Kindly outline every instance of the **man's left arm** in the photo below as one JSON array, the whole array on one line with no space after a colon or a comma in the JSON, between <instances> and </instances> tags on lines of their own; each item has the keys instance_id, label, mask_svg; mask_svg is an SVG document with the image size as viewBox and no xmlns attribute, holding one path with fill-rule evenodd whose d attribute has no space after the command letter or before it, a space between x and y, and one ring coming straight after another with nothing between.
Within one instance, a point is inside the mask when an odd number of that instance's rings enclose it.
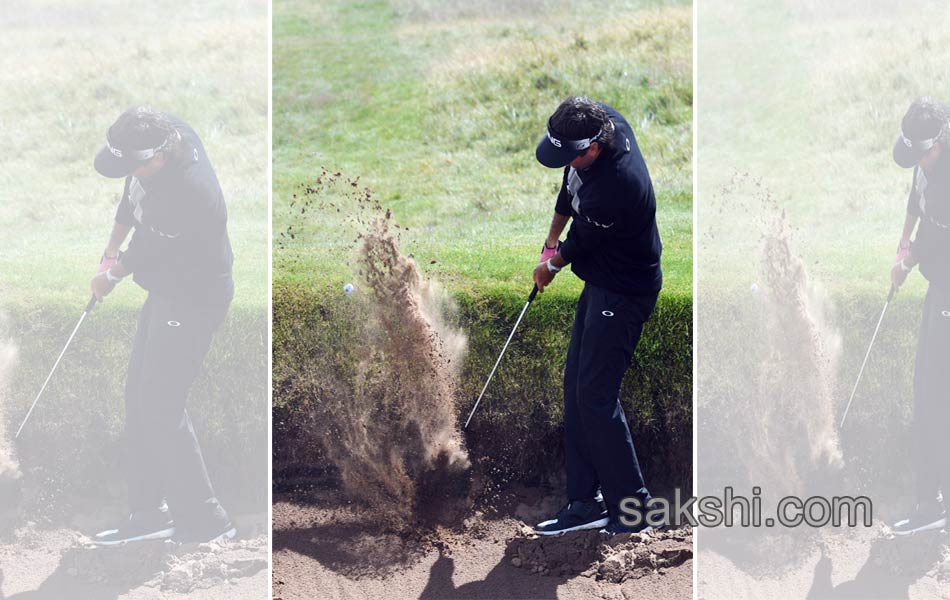
<instances>
[{"instance_id":1,"label":"man's left arm","mask_svg":"<svg viewBox=\"0 0 950 600\"><path fill-rule=\"evenodd\" d=\"M901 287L906 280L908 275L918 263L917 259L913 255L912 250L908 250L901 259L893 265L891 273L891 279L892 285L896 288Z\"/></svg>"},{"instance_id":2,"label":"man's left arm","mask_svg":"<svg viewBox=\"0 0 950 600\"><path fill-rule=\"evenodd\" d=\"M537 286L539 292L543 292L544 288L552 282L556 273L565 267L568 263L562 256L560 251L546 261L540 263L535 267L533 275L534 282Z\"/></svg>"},{"instance_id":3,"label":"man's left arm","mask_svg":"<svg viewBox=\"0 0 950 600\"><path fill-rule=\"evenodd\" d=\"M950 255L950 231L931 227L923 232L919 228L916 237L902 258L892 267L891 276L892 284L896 287L900 287L904 282L911 271L922 262L945 261Z\"/></svg>"}]
</instances>

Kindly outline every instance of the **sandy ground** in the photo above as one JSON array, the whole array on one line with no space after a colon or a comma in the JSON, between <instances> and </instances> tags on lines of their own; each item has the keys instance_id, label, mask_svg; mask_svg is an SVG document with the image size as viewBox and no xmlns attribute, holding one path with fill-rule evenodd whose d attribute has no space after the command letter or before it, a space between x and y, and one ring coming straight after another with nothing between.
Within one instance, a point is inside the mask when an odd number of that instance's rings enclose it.
<instances>
[{"instance_id":1,"label":"sandy ground","mask_svg":"<svg viewBox=\"0 0 950 600\"><path fill-rule=\"evenodd\" d=\"M241 600L260 600L267 597L268 538L258 527L250 529L251 537L216 545L191 545L177 546L160 541L133 544L120 548L96 548L88 546L82 535L74 529L45 529L29 524L19 528L0 543L0 599L59 600L73 598L88 600L152 600L156 599Z\"/></svg>"},{"instance_id":2,"label":"sandy ground","mask_svg":"<svg viewBox=\"0 0 950 600\"><path fill-rule=\"evenodd\" d=\"M692 598L692 534L689 530L668 532L655 536L617 536L608 543L596 532L582 532L549 539L528 535L522 520L530 522L559 508L550 498L514 505L507 516L487 517L477 511L455 530L438 530L417 540L383 532L368 513L324 496L297 503L290 497L276 497L273 509L273 599L289 600L319 598L327 600L368 598L481 599L623 599L630 598L683 599Z\"/></svg>"},{"instance_id":3,"label":"sandy ground","mask_svg":"<svg viewBox=\"0 0 950 600\"><path fill-rule=\"evenodd\" d=\"M796 557L788 557L779 552L765 561L738 557L728 558L723 554L704 549L703 532L699 532L698 583L700 600L727 600L771 598L832 599L844 598L930 600L950 600L950 537L945 533L933 532L906 538L887 538L880 527L819 533L811 547Z\"/></svg>"}]
</instances>

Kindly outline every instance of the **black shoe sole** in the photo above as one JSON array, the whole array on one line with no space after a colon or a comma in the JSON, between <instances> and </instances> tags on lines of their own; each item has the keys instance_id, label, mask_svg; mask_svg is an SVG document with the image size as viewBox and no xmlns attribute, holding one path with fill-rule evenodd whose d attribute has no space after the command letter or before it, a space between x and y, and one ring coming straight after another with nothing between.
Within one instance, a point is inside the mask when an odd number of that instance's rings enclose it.
<instances>
[{"instance_id":1,"label":"black shoe sole","mask_svg":"<svg viewBox=\"0 0 950 600\"><path fill-rule=\"evenodd\" d=\"M539 535L545 535L547 536L558 535L571 532L594 529L600 529L606 526L609 522L609 518L606 517L573 527L554 531L543 531L536 528L548 523L548 521L540 523L534 528L534 532Z\"/></svg>"},{"instance_id":2,"label":"black shoe sole","mask_svg":"<svg viewBox=\"0 0 950 600\"><path fill-rule=\"evenodd\" d=\"M647 526L642 529L638 530L620 531L610 531L606 528L602 528L599 533L610 536L627 534L642 533L646 533L658 530L664 528L661 526L657 527L651 526Z\"/></svg>"},{"instance_id":3,"label":"black shoe sole","mask_svg":"<svg viewBox=\"0 0 950 600\"><path fill-rule=\"evenodd\" d=\"M948 519L945 517L924 525L923 525L914 529L905 531L897 531L892 527L890 532L896 536L908 536L928 531L937 531L946 528L948 524ZM897 523L899 524L904 522L902 521Z\"/></svg>"},{"instance_id":4,"label":"black shoe sole","mask_svg":"<svg viewBox=\"0 0 950 600\"><path fill-rule=\"evenodd\" d=\"M97 534L91 541L93 545L102 547L121 546L131 543L169 539L175 534L175 527L171 527L162 530L130 537L119 540L101 540L96 538L101 534Z\"/></svg>"}]
</instances>

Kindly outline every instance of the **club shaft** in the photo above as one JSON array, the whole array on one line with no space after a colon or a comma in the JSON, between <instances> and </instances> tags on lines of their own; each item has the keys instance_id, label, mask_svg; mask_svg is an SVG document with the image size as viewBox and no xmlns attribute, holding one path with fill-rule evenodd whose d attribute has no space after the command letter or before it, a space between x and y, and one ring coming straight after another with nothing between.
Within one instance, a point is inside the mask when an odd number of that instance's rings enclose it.
<instances>
[{"instance_id":1,"label":"club shaft","mask_svg":"<svg viewBox=\"0 0 950 600\"><path fill-rule=\"evenodd\" d=\"M870 343L851 393L848 403L842 417L839 428L843 428L855 395L857 389L864 372L867 362L890 302L893 296L893 289L885 303L878 322L871 339Z\"/></svg>"},{"instance_id":2,"label":"club shaft","mask_svg":"<svg viewBox=\"0 0 950 600\"><path fill-rule=\"evenodd\" d=\"M39 400L56 370L60 362L84 320L90 311L87 305L87 310L83 312L56 361L33 402L28 412L19 427L13 439L17 439L28 421Z\"/></svg>"},{"instance_id":3,"label":"club shaft","mask_svg":"<svg viewBox=\"0 0 950 600\"><path fill-rule=\"evenodd\" d=\"M533 292L531 297L525 304L495 364L478 398L465 423L463 430L467 428L485 393L491 380L497 369L516 331L534 296Z\"/></svg>"}]
</instances>

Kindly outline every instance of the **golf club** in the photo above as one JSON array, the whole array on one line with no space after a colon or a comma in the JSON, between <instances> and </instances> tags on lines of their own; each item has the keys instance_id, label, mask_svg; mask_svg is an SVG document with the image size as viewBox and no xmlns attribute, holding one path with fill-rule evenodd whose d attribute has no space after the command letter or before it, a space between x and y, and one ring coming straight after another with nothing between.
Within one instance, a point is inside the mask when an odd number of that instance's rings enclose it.
<instances>
[{"instance_id":1,"label":"golf club","mask_svg":"<svg viewBox=\"0 0 950 600\"><path fill-rule=\"evenodd\" d=\"M510 334L507 339L497 360L478 398L465 423L463 429L467 429L472 417L477 409L482 398L506 351L523 317L531 303L535 298L538 292L538 286L535 284L532 291L527 300Z\"/></svg>"},{"instance_id":2,"label":"golf club","mask_svg":"<svg viewBox=\"0 0 950 600\"><path fill-rule=\"evenodd\" d=\"M97 301L95 294L93 293L80 318L69 337L63 349L56 360L49 374L43 384L24 419L20 425L13 439L18 438L23 429L30 417L33 411L65 353L81 325L88 314L94 307Z\"/></svg>"},{"instance_id":3,"label":"golf club","mask_svg":"<svg viewBox=\"0 0 950 600\"><path fill-rule=\"evenodd\" d=\"M847 417L854 398L858 386L861 379L873 345L882 323L887 309L895 294L897 288L893 284L888 295L876 327L873 334L866 354L862 363L861 367L839 426L839 429L843 429Z\"/></svg>"}]
</instances>

